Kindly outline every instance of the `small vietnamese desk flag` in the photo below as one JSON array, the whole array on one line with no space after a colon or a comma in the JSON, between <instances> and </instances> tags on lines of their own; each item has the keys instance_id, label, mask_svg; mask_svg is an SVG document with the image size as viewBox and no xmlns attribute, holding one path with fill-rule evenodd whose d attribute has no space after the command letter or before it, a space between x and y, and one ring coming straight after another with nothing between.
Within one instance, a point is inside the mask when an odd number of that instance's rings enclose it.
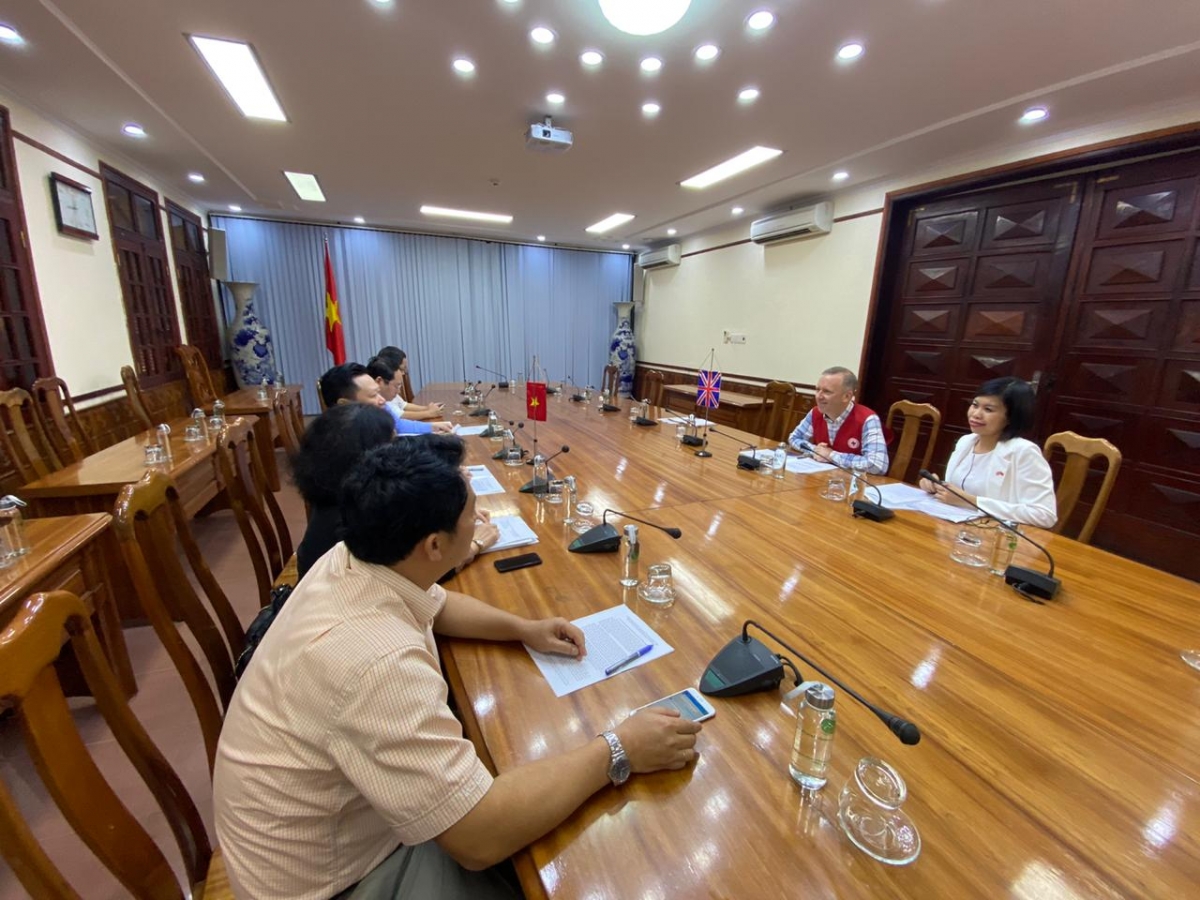
<instances>
[{"instance_id":1,"label":"small vietnamese desk flag","mask_svg":"<svg viewBox=\"0 0 1200 900\"><path fill-rule=\"evenodd\" d=\"M343 365L346 360L341 312L336 290L327 241L326 240L324 262L325 284L324 315L325 323L325 345L333 357L334 365Z\"/></svg>"},{"instance_id":2,"label":"small vietnamese desk flag","mask_svg":"<svg viewBox=\"0 0 1200 900\"><path fill-rule=\"evenodd\" d=\"M535 421L546 421L546 382L527 382L527 417Z\"/></svg>"},{"instance_id":3,"label":"small vietnamese desk flag","mask_svg":"<svg viewBox=\"0 0 1200 900\"><path fill-rule=\"evenodd\" d=\"M698 380L697 405L711 409L718 407L721 382L721 373L714 371L700 370Z\"/></svg>"}]
</instances>

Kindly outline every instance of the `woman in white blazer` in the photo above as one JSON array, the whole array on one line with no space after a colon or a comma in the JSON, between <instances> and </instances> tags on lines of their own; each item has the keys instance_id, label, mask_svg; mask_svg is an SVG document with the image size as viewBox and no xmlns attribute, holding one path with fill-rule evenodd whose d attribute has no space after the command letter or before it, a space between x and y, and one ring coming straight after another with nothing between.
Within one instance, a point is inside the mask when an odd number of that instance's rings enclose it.
<instances>
[{"instance_id":1,"label":"woman in white blazer","mask_svg":"<svg viewBox=\"0 0 1200 900\"><path fill-rule=\"evenodd\" d=\"M1050 467L1036 444L1018 436L1034 423L1034 393L1028 382L1010 377L990 380L981 386L969 408L967 421L972 432L959 439L947 466L944 481L969 498L994 518L1048 528L1052 527L1057 519L1055 491ZM967 505L944 487L922 478L920 486L946 503L961 506Z\"/></svg>"}]
</instances>

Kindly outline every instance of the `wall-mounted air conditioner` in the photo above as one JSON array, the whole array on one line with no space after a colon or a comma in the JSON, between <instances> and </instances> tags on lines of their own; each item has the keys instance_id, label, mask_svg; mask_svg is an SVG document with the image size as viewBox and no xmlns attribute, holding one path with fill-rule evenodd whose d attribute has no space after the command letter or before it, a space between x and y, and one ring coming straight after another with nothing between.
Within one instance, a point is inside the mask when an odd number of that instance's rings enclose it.
<instances>
[{"instance_id":1,"label":"wall-mounted air conditioner","mask_svg":"<svg viewBox=\"0 0 1200 900\"><path fill-rule=\"evenodd\" d=\"M679 266L681 259L681 244L672 244L662 248L640 254L637 258L637 265L643 269L650 269Z\"/></svg>"},{"instance_id":2,"label":"wall-mounted air conditioner","mask_svg":"<svg viewBox=\"0 0 1200 900\"><path fill-rule=\"evenodd\" d=\"M828 201L755 221L751 225L751 241L762 244L800 239L829 233L833 223L833 203Z\"/></svg>"}]
</instances>

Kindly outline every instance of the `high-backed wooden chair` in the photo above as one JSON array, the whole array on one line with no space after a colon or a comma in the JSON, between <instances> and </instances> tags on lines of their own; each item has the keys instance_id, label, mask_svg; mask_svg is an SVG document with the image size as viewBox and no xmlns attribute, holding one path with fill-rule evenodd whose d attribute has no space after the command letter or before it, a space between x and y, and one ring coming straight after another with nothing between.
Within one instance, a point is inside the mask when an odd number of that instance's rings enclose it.
<instances>
[{"instance_id":1,"label":"high-backed wooden chair","mask_svg":"<svg viewBox=\"0 0 1200 900\"><path fill-rule=\"evenodd\" d=\"M415 396L410 377L409 372L405 371L402 378L402 382L399 387L402 399L406 402L412 402Z\"/></svg>"},{"instance_id":2,"label":"high-backed wooden chair","mask_svg":"<svg viewBox=\"0 0 1200 900\"><path fill-rule=\"evenodd\" d=\"M303 420L297 408L298 404L281 391L274 399L272 413L276 421L281 444L288 458L292 459L299 451L299 440L303 432Z\"/></svg>"},{"instance_id":3,"label":"high-backed wooden chair","mask_svg":"<svg viewBox=\"0 0 1200 900\"><path fill-rule=\"evenodd\" d=\"M175 348L181 360L194 406L202 408L207 412L219 397L213 385L207 363L199 349L189 345L182 345Z\"/></svg>"},{"instance_id":4,"label":"high-backed wooden chair","mask_svg":"<svg viewBox=\"0 0 1200 900\"><path fill-rule=\"evenodd\" d=\"M790 420L796 393L794 385L789 382L774 380L767 383L764 392L764 403L757 416L753 430L757 434L771 442L780 442L785 440L787 436L784 432Z\"/></svg>"},{"instance_id":5,"label":"high-backed wooden chair","mask_svg":"<svg viewBox=\"0 0 1200 900\"><path fill-rule=\"evenodd\" d=\"M1106 471L1090 511L1076 539L1082 543L1089 543L1106 506L1121 465L1122 453L1106 439L1085 437L1068 431L1050 435L1044 443L1043 454L1049 463L1056 447L1061 448L1067 457L1056 493L1058 519L1051 531L1061 533L1079 501L1093 461L1100 457L1107 461Z\"/></svg>"},{"instance_id":6,"label":"high-backed wooden chair","mask_svg":"<svg viewBox=\"0 0 1200 900\"><path fill-rule=\"evenodd\" d=\"M68 387L62 379L55 377L38 378L32 385L32 393L42 413L48 434L60 459L65 463L78 462L97 450L80 421Z\"/></svg>"},{"instance_id":7,"label":"high-backed wooden chair","mask_svg":"<svg viewBox=\"0 0 1200 900\"><path fill-rule=\"evenodd\" d=\"M62 468L62 464L47 433L43 420L30 394L21 388L15 388L0 392L0 447L15 468L22 484L36 480Z\"/></svg>"},{"instance_id":8,"label":"high-backed wooden chair","mask_svg":"<svg viewBox=\"0 0 1200 900\"><path fill-rule=\"evenodd\" d=\"M656 419L662 417L662 403L664 379L663 373L658 370L649 370L643 375L642 392L642 398L649 401L649 408L645 415L649 418Z\"/></svg>"},{"instance_id":9,"label":"high-backed wooden chair","mask_svg":"<svg viewBox=\"0 0 1200 900\"><path fill-rule=\"evenodd\" d=\"M125 366L120 369L121 380L134 415L146 430L154 429L158 423L151 416L135 372L131 366Z\"/></svg>"},{"instance_id":10,"label":"high-backed wooden chair","mask_svg":"<svg viewBox=\"0 0 1200 900\"><path fill-rule=\"evenodd\" d=\"M148 472L139 482L123 487L115 508L115 531L140 604L182 679L198 715L211 771L223 716L235 688L234 662L245 647L245 634L237 615L211 572L191 532L188 519L171 478L160 472ZM184 642L173 620L177 617L183 620L206 660L217 692L216 697L199 662ZM197 595L180 559L180 549L208 602L207 608Z\"/></svg>"},{"instance_id":11,"label":"high-backed wooden chair","mask_svg":"<svg viewBox=\"0 0 1200 900\"><path fill-rule=\"evenodd\" d=\"M930 404L920 404L905 400L898 400L890 406L884 425L888 428L894 428L892 423L897 414L904 418L899 434L899 440L895 452L891 454L891 462L888 473L889 477L903 480L910 467L923 422L929 420L931 427L918 470L929 468L940 429L941 413L936 407Z\"/></svg>"},{"instance_id":12,"label":"high-backed wooden chair","mask_svg":"<svg viewBox=\"0 0 1200 900\"><path fill-rule=\"evenodd\" d=\"M601 385L601 391L608 390L610 398L616 398L619 386L619 371L617 366L609 364L605 367L602 374Z\"/></svg>"},{"instance_id":13,"label":"high-backed wooden chair","mask_svg":"<svg viewBox=\"0 0 1200 900\"><path fill-rule=\"evenodd\" d=\"M321 379L316 379L316 388L319 410L323 413L327 408L321 389Z\"/></svg>"},{"instance_id":14,"label":"high-backed wooden chair","mask_svg":"<svg viewBox=\"0 0 1200 900\"><path fill-rule=\"evenodd\" d=\"M24 742L46 789L78 836L136 900L182 900L186 896L216 900L231 898L219 853L213 853L202 818L185 786L134 715L102 651L82 600L71 592L61 591L29 597L0 636L0 707L12 708ZM122 750L150 791L170 827L183 860L188 885L181 889L169 861L100 771L79 732L53 665L62 650L64 629L97 706ZM88 886L73 887L46 854L4 783L0 781L0 851L29 895L44 900L75 900L89 895ZM218 891L217 880L227 886Z\"/></svg>"}]
</instances>

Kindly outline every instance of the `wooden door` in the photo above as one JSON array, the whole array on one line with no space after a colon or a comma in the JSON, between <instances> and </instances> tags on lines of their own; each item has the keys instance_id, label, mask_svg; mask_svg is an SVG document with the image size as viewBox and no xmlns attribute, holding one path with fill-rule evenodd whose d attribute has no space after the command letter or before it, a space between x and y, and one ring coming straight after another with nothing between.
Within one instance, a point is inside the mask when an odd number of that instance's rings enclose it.
<instances>
[{"instance_id":1,"label":"wooden door","mask_svg":"<svg viewBox=\"0 0 1200 900\"><path fill-rule=\"evenodd\" d=\"M1200 581L1200 459L1200 238L1200 151L1104 170L1088 178L1084 211L1076 245L1076 270L1064 307L1061 334L1051 367L1057 377L1042 397L1047 423L1042 434L1065 430L1112 441L1125 456L1119 479L1092 543Z\"/></svg>"},{"instance_id":2,"label":"wooden door","mask_svg":"<svg viewBox=\"0 0 1200 900\"><path fill-rule=\"evenodd\" d=\"M219 371L223 364L220 332L210 278L207 255L204 246L201 221L198 217L169 200L167 206L171 246L174 259L178 286L188 342L200 350L209 368Z\"/></svg>"}]
</instances>

